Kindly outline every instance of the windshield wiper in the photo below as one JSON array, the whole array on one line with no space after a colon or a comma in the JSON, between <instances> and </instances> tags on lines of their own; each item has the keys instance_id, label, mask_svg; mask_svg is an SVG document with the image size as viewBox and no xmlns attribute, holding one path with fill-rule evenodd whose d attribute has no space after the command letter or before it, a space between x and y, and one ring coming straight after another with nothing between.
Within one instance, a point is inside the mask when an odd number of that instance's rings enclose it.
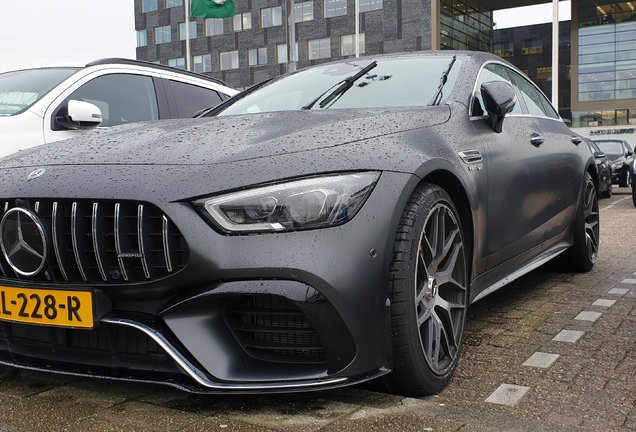
<instances>
[{"instance_id":1,"label":"windshield wiper","mask_svg":"<svg viewBox=\"0 0 636 432\"><path fill-rule=\"evenodd\" d=\"M443 93L442 92L444 86L447 81L450 72L456 60L456 56L453 56L447 68L443 73L441 77L440 82L434 94L432 99L429 101L428 105L438 105L442 98Z\"/></svg>"},{"instance_id":2,"label":"windshield wiper","mask_svg":"<svg viewBox=\"0 0 636 432\"><path fill-rule=\"evenodd\" d=\"M319 103L320 108L323 108L335 99L343 94L351 88L355 82L371 70L377 66L377 61L373 61L355 74L342 80L332 92ZM318 100L319 100L335 86L332 86L309 103L301 108L303 110L308 110L312 108Z\"/></svg>"}]
</instances>

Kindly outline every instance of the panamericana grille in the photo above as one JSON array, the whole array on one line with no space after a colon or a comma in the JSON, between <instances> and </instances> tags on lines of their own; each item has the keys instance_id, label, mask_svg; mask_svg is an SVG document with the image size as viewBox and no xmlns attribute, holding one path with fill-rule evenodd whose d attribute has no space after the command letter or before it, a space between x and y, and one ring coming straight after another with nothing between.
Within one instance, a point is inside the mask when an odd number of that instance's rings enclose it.
<instances>
[{"instance_id":1,"label":"panamericana grille","mask_svg":"<svg viewBox=\"0 0 636 432\"><path fill-rule=\"evenodd\" d=\"M326 363L325 351L310 323L293 302L280 297L265 295L238 297L227 304L224 311L226 321L239 342L250 355L261 360L284 363L306 363L321 364Z\"/></svg>"},{"instance_id":2,"label":"panamericana grille","mask_svg":"<svg viewBox=\"0 0 636 432\"><path fill-rule=\"evenodd\" d=\"M97 201L85 200L47 200L8 199L0 201L3 214L15 207L28 209L36 214L43 226L47 240L46 265L40 273L30 276L23 276L14 271L4 254L0 254L0 271L5 278L77 284L121 284L155 280L177 272L185 266L189 256L186 242L174 223L154 205L140 202Z\"/></svg>"}]
</instances>

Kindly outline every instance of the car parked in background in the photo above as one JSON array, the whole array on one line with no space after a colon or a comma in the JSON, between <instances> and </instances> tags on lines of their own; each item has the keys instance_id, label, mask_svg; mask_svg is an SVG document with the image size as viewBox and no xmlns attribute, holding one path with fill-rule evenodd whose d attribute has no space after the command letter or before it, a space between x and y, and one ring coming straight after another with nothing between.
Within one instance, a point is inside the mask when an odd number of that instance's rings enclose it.
<instances>
[{"instance_id":1,"label":"car parked in background","mask_svg":"<svg viewBox=\"0 0 636 432\"><path fill-rule=\"evenodd\" d=\"M612 183L617 184L622 187L629 187L631 183L631 167L635 158L634 152L626 141L617 139L614 140L610 139L606 140L593 140L606 155L610 161L612 172Z\"/></svg>"},{"instance_id":2,"label":"car parked in background","mask_svg":"<svg viewBox=\"0 0 636 432\"><path fill-rule=\"evenodd\" d=\"M0 74L0 157L22 149L75 136L98 126L110 126L146 120L192 117L198 110L216 105L238 92L218 80L198 74L141 61L111 58L95 61L80 67L52 67L17 70Z\"/></svg>"},{"instance_id":3,"label":"car parked in background","mask_svg":"<svg viewBox=\"0 0 636 432\"><path fill-rule=\"evenodd\" d=\"M600 197L607 198L611 197L612 193L612 172L609 160L606 155L592 139L584 138L595 158L599 176L599 193Z\"/></svg>"},{"instance_id":4,"label":"car parked in background","mask_svg":"<svg viewBox=\"0 0 636 432\"><path fill-rule=\"evenodd\" d=\"M636 158L632 163L632 175L631 179L632 193L633 203L636 208Z\"/></svg>"},{"instance_id":5,"label":"car parked in background","mask_svg":"<svg viewBox=\"0 0 636 432\"><path fill-rule=\"evenodd\" d=\"M292 392L334 388L376 379L391 392L415 396L442 391L459 362L469 305L555 258L568 271L590 271L596 262L599 244L598 168L593 155L580 136L573 134L541 91L514 66L489 53L440 51L351 58L301 69L249 89L197 118L123 125L13 154L0 161L0 363L30 369L162 383L201 393Z\"/></svg>"}]
</instances>

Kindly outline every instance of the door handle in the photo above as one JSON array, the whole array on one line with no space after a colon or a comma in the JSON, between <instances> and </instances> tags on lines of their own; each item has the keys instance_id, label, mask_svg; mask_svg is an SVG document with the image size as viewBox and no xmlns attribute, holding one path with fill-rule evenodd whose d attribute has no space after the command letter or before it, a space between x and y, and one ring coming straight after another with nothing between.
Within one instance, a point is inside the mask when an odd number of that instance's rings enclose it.
<instances>
[{"instance_id":1,"label":"door handle","mask_svg":"<svg viewBox=\"0 0 636 432\"><path fill-rule=\"evenodd\" d=\"M545 141L544 137L536 133L533 133L531 136L531 142L533 145L538 147L539 146L545 142Z\"/></svg>"},{"instance_id":2,"label":"door handle","mask_svg":"<svg viewBox=\"0 0 636 432\"><path fill-rule=\"evenodd\" d=\"M578 136L572 136L571 139L573 143L577 145L581 143L582 141L582 137Z\"/></svg>"}]
</instances>

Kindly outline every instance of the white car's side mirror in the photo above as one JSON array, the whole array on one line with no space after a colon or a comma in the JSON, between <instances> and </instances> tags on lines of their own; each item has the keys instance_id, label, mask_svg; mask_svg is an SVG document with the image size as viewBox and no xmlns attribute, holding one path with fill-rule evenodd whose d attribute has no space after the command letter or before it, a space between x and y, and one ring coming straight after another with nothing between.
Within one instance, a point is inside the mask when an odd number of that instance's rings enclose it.
<instances>
[{"instance_id":1,"label":"white car's side mirror","mask_svg":"<svg viewBox=\"0 0 636 432\"><path fill-rule=\"evenodd\" d=\"M61 126L71 130L84 129L90 129L98 127L102 122L102 111L95 105L87 102L76 100L69 100L67 106L67 115L56 118L58 122Z\"/></svg>"}]
</instances>

